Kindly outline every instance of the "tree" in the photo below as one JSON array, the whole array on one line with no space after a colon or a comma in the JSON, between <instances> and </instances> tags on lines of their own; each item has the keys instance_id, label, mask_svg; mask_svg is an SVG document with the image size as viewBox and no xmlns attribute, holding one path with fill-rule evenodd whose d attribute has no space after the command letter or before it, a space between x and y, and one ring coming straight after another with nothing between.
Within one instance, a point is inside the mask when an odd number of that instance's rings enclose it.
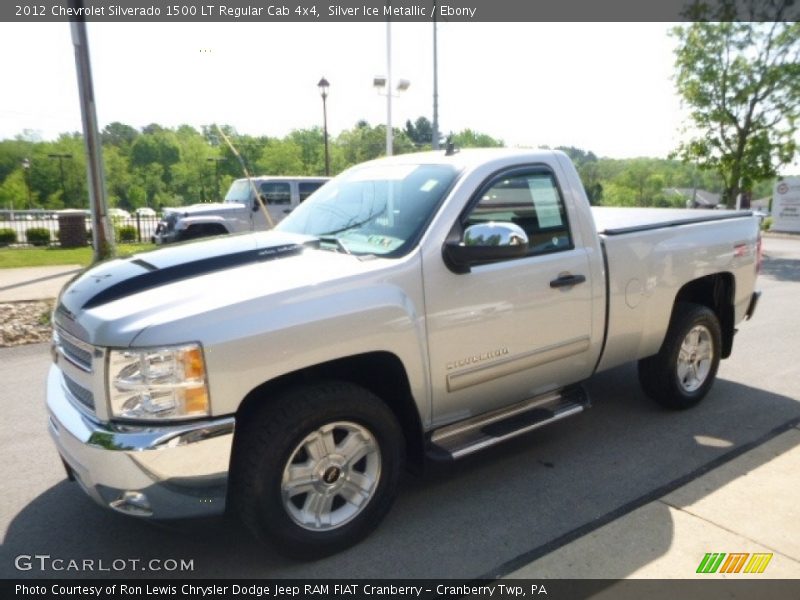
<instances>
[{"instance_id":1,"label":"tree","mask_svg":"<svg viewBox=\"0 0 800 600\"><path fill-rule=\"evenodd\" d=\"M743 205L747 208L753 187L757 182L775 176L781 167L791 162L797 151L797 121L800 117L800 23L780 21L781 9L791 4L790 0L775 0L778 18L770 22L697 22L672 30L680 42L676 50L677 89L690 110L691 136L679 146L676 154L685 161L694 163L701 169L718 171L724 182L723 201L730 207L742 193ZM721 10L731 10L731 2L723 0ZM695 12L706 5L696 3ZM718 14L707 15L722 20Z\"/></svg>"},{"instance_id":2,"label":"tree","mask_svg":"<svg viewBox=\"0 0 800 600\"><path fill-rule=\"evenodd\" d=\"M270 140L267 145L262 156L254 165L258 175L297 175L303 173L303 148L292 139L285 139L283 140Z\"/></svg>"},{"instance_id":3,"label":"tree","mask_svg":"<svg viewBox=\"0 0 800 600\"><path fill-rule=\"evenodd\" d=\"M342 168L380 157L385 155L386 147L386 125L380 125L373 127L366 122L362 120L352 129L341 132L334 141L334 145L342 150L336 155L343 160ZM394 154L412 153L415 149L413 144L404 131L393 128L393 150Z\"/></svg>"},{"instance_id":4,"label":"tree","mask_svg":"<svg viewBox=\"0 0 800 600\"><path fill-rule=\"evenodd\" d=\"M324 162L324 133L322 129L318 127L310 129L292 130L287 138L300 148L302 161L302 173L285 173L288 174L319 175L324 174L325 165Z\"/></svg>"},{"instance_id":5,"label":"tree","mask_svg":"<svg viewBox=\"0 0 800 600\"><path fill-rule=\"evenodd\" d=\"M574 164L581 178L588 199L591 205L597 205L601 204L603 195L603 186L600 180L600 175L598 167L598 158L593 152L584 150L571 146L559 146L555 149L562 151L570 157Z\"/></svg>"},{"instance_id":6,"label":"tree","mask_svg":"<svg viewBox=\"0 0 800 600\"><path fill-rule=\"evenodd\" d=\"M454 143L456 148L466 148L471 147L478 148L501 147L504 145L502 140L493 138L489 135L469 129L465 129L455 134L450 136L450 141Z\"/></svg>"},{"instance_id":7,"label":"tree","mask_svg":"<svg viewBox=\"0 0 800 600\"><path fill-rule=\"evenodd\" d=\"M5 209L23 209L28 208L27 203L27 190L22 169L20 168L4 179L0 185L0 208Z\"/></svg>"},{"instance_id":8,"label":"tree","mask_svg":"<svg viewBox=\"0 0 800 600\"><path fill-rule=\"evenodd\" d=\"M406 121L405 128L405 132L408 138L417 146L426 146L432 143L433 132L431 123L425 116L421 116L413 123L409 120Z\"/></svg>"},{"instance_id":9,"label":"tree","mask_svg":"<svg viewBox=\"0 0 800 600\"><path fill-rule=\"evenodd\" d=\"M102 129L101 136L103 146L115 146L121 148L128 149L138 136L139 132L129 125L118 122L112 122Z\"/></svg>"}]
</instances>

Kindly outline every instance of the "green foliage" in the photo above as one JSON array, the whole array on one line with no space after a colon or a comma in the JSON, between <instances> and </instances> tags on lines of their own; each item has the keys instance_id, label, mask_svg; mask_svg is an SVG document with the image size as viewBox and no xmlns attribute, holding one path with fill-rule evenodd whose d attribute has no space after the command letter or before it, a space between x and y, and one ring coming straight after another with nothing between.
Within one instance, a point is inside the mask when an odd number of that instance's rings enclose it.
<instances>
[{"instance_id":1,"label":"green foliage","mask_svg":"<svg viewBox=\"0 0 800 600\"><path fill-rule=\"evenodd\" d=\"M134 128L128 125L118 122L113 122L106 126L101 133L101 140L104 147L112 146L125 150L129 150L131 145L139 135L139 132Z\"/></svg>"},{"instance_id":2,"label":"green foliage","mask_svg":"<svg viewBox=\"0 0 800 600\"><path fill-rule=\"evenodd\" d=\"M697 22L673 29L673 35L680 41L676 50L677 89L691 111L687 139L678 147L677 156L706 170L717 171L724 181L723 199L731 206L740 191L749 197L756 182L774 177L782 166L791 163L798 150L796 138L797 122L800 117L800 22L783 22L781 11L788 7L787 0L778 0L767 5L776 11L767 22L752 22L746 19L723 22ZM695 2L691 9L694 16L723 20L706 2ZM729 17L736 8L736 3L722 0L717 9Z\"/></svg>"},{"instance_id":3,"label":"green foliage","mask_svg":"<svg viewBox=\"0 0 800 600\"><path fill-rule=\"evenodd\" d=\"M84 266L91 264L93 256L93 249L89 246L78 248L64 248L53 246L45 247L0 248L0 269L54 265L69 265L78 264ZM118 245L116 249L119 258L155 249L153 244L140 244Z\"/></svg>"},{"instance_id":4,"label":"green foliage","mask_svg":"<svg viewBox=\"0 0 800 600\"><path fill-rule=\"evenodd\" d=\"M131 243L137 241L137 230L135 226L127 225L122 226L115 227L116 234L116 238L118 242L127 243Z\"/></svg>"},{"instance_id":5,"label":"green foliage","mask_svg":"<svg viewBox=\"0 0 800 600\"><path fill-rule=\"evenodd\" d=\"M28 228L26 231L26 239L28 243L34 246L46 246L50 244L51 240L51 234L49 230L45 228Z\"/></svg>"},{"instance_id":6,"label":"green foliage","mask_svg":"<svg viewBox=\"0 0 800 600\"><path fill-rule=\"evenodd\" d=\"M762 220L761 225L761 230L764 231L768 231L771 229L773 222L773 218L771 217L766 217Z\"/></svg>"},{"instance_id":7,"label":"green foliage","mask_svg":"<svg viewBox=\"0 0 800 600\"><path fill-rule=\"evenodd\" d=\"M561 146L556 148L568 155L573 162L582 180L590 204L594 205L598 205L602 204L603 196L603 186L597 157L592 151L586 152L581 149L573 147L565 147Z\"/></svg>"},{"instance_id":8,"label":"green foliage","mask_svg":"<svg viewBox=\"0 0 800 600\"><path fill-rule=\"evenodd\" d=\"M0 208L23 209L27 208L28 201L27 188L22 167L10 173L0 185Z\"/></svg>"},{"instance_id":9,"label":"green foliage","mask_svg":"<svg viewBox=\"0 0 800 600\"><path fill-rule=\"evenodd\" d=\"M7 246L16 242L17 240L17 235L14 229L6 228L0 228L0 246Z\"/></svg>"},{"instance_id":10,"label":"green foliage","mask_svg":"<svg viewBox=\"0 0 800 600\"><path fill-rule=\"evenodd\" d=\"M457 148L479 148L502 147L504 144L502 140L493 138L487 134L474 131L470 129L466 129L450 136L450 141L454 143Z\"/></svg>"},{"instance_id":11,"label":"green foliage","mask_svg":"<svg viewBox=\"0 0 800 600\"><path fill-rule=\"evenodd\" d=\"M408 138L418 147L427 147L432 144L433 132L432 124L425 116L421 116L413 123L409 120L406 121L405 128L405 132Z\"/></svg>"},{"instance_id":12,"label":"green foliage","mask_svg":"<svg viewBox=\"0 0 800 600\"><path fill-rule=\"evenodd\" d=\"M215 126L204 126L201 131L185 124L171 130L153 123L140 130L116 121L102 130L105 178L109 204L132 212L137 208L147 206L158 210L164 207L221 200L232 181L243 176L242 165L221 138ZM717 172L700 168L695 162L645 158L618 160L598 157L593 152L573 147L558 147L573 159L591 204L631 206L684 206L693 188L718 193L724 191L725 183ZM79 134L64 134L54 141L41 141L27 134L14 140L0 140L0 209L19 209L28 208L27 181L30 185L33 208L88 208L83 140ZM320 127L295 130L282 138L240 135L229 125L220 126L238 150L251 175L322 175L324 171L324 137ZM329 138L331 173L335 174L355 164L385 155L386 126L360 121L351 128ZM424 117L407 122L404 130L394 129L394 153L399 154L427 149L430 142L430 122ZM502 141L487 134L467 129L450 135L458 148L503 146ZM759 197L770 196L774 177L755 184L754 191ZM73 158L63 159L64 179L63 186L59 161L48 156L55 153L68 154ZM21 162L26 158L31 162L27 180Z\"/></svg>"}]
</instances>

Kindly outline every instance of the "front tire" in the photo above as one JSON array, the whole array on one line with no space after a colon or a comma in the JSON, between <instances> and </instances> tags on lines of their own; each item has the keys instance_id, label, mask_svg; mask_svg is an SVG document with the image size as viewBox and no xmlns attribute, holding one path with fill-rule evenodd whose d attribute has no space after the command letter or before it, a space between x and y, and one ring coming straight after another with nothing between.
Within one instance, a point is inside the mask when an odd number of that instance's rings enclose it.
<instances>
[{"instance_id":1,"label":"front tire","mask_svg":"<svg viewBox=\"0 0 800 600\"><path fill-rule=\"evenodd\" d=\"M347 383L322 383L309 385L287 391L263 408L238 431L231 477L232 500L246 526L262 541L271 545L281 553L296 558L310 559L335 553L360 541L376 527L389 510L396 494L404 457L404 436L393 413L378 397L361 387Z\"/></svg>"},{"instance_id":2,"label":"front tire","mask_svg":"<svg viewBox=\"0 0 800 600\"><path fill-rule=\"evenodd\" d=\"M719 365L721 348L721 328L716 314L706 306L688 303L681 303L676 306L664 341L658 354L639 361L638 366L639 381L646 394L666 408L677 410L687 409L699 403L707 394L714 382Z\"/></svg>"}]
</instances>

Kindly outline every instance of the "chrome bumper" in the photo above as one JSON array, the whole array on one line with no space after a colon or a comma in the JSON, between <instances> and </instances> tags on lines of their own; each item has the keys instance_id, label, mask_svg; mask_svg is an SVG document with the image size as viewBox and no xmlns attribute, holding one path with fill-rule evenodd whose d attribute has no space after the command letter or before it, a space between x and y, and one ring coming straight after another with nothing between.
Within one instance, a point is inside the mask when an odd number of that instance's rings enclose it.
<instances>
[{"instance_id":1,"label":"chrome bumper","mask_svg":"<svg viewBox=\"0 0 800 600\"><path fill-rule=\"evenodd\" d=\"M225 508L228 472L235 420L231 417L164 426L134 426L97 422L75 406L60 371L54 364L49 371L47 390L47 405L49 413L49 429L69 473L94 500L104 506L130 515L163 519L208 516L222 513Z\"/></svg>"}]
</instances>

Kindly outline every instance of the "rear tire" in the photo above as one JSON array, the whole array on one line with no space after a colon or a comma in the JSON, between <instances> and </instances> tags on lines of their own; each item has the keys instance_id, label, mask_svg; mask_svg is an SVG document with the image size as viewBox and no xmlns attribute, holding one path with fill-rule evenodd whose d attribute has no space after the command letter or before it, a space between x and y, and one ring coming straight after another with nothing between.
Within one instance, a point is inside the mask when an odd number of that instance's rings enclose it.
<instances>
[{"instance_id":1,"label":"rear tire","mask_svg":"<svg viewBox=\"0 0 800 600\"><path fill-rule=\"evenodd\" d=\"M721 328L716 314L706 306L688 303L681 303L676 305L665 339L658 354L639 361L638 370L640 384L646 394L664 407L675 410L687 409L699 403L707 394L714 382L719 365L721 349Z\"/></svg>"},{"instance_id":2,"label":"rear tire","mask_svg":"<svg viewBox=\"0 0 800 600\"><path fill-rule=\"evenodd\" d=\"M404 457L404 437L394 414L378 397L361 387L347 383L319 383L292 389L280 395L238 428L231 478L232 501L245 524L259 540L272 546L280 553L294 558L311 559L335 553L355 544L376 528L390 508L396 494Z\"/></svg>"}]
</instances>

